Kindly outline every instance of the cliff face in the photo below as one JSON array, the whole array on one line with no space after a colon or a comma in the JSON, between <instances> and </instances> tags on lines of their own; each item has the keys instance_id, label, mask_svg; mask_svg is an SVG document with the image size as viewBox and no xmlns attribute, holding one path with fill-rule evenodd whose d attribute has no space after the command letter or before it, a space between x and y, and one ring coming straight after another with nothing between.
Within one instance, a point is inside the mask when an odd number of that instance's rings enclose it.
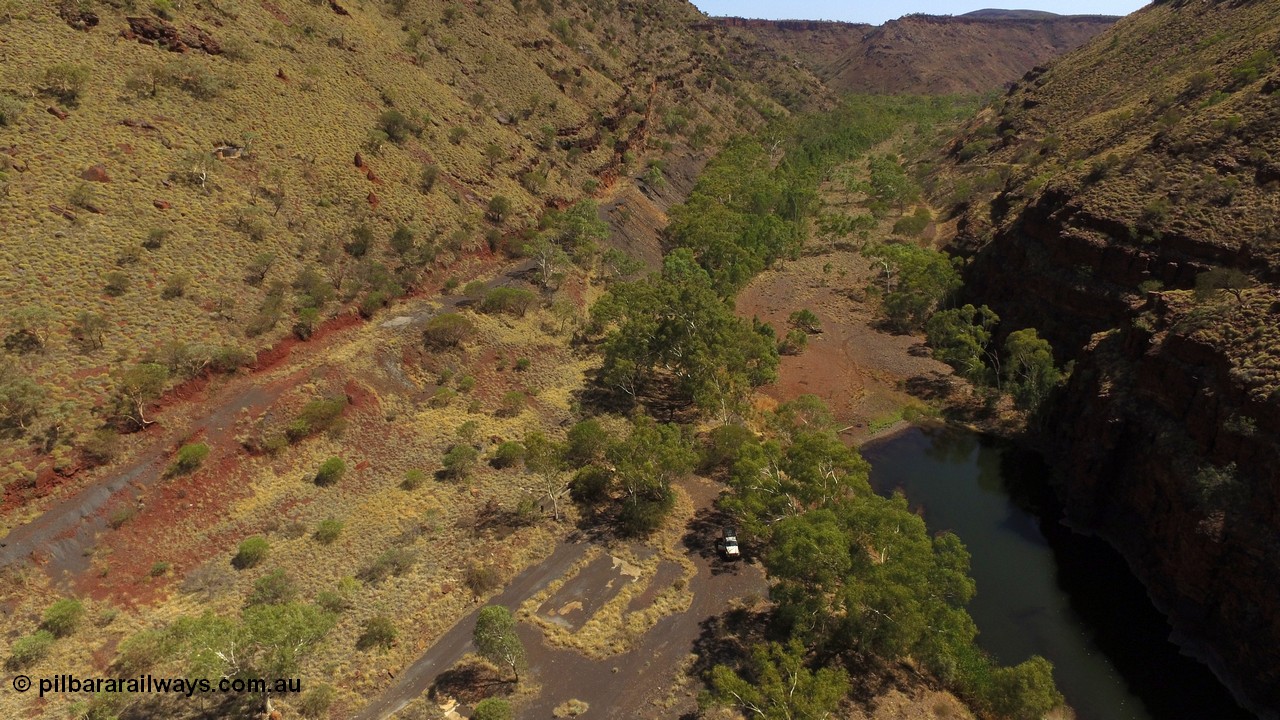
<instances>
[{"instance_id":1,"label":"cliff face","mask_svg":"<svg viewBox=\"0 0 1280 720\"><path fill-rule=\"evenodd\" d=\"M960 217L954 247L969 258L967 292L1002 315L1002 332L1034 326L1051 341L1060 360L1076 362L1068 384L1045 418L1046 436L1070 516L1118 546L1177 627L1181 640L1266 717L1280 716L1280 598L1274 591L1280 556L1280 274L1275 218L1280 217L1280 184L1272 167L1280 153L1280 79L1274 58L1280 42L1277 2L1157 4L1123 20L1105 35L1052 66L1029 73L952 144L936 193L950 193Z\"/></svg>"},{"instance_id":2,"label":"cliff face","mask_svg":"<svg viewBox=\"0 0 1280 720\"><path fill-rule=\"evenodd\" d=\"M1080 46L1116 21L1115 17L1047 15L1033 18L997 14L993 16L941 16L911 15L877 26L833 22L744 20L737 18L716 18L715 23L749 34L813 70L832 89L838 92L951 94L988 92L1016 79L1027 69Z\"/></svg>"},{"instance_id":3,"label":"cliff face","mask_svg":"<svg viewBox=\"0 0 1280 720\"><path fill-rule=\"evenodd\" d=\"M1276 717L1280 669L1275 650L1280 619L1275 596L1275 574L1280 565L1280 506L1273 469L1280 466L1276 441L1280 429L1274 404L1257 403L1233 376L1233 368L1213 341L1165 326L1155 333L1132 326L1123 330L1097 336L1081 356L1049 427L1061 488L1073 521L1102 534L1123 552L1159 606L1169 614L1186 648L1210 664L1228 685L1267 717ZM1177 316L1176 312L1164 307L1155 313L1162 325Z\"/></svg>"}]
</instances>

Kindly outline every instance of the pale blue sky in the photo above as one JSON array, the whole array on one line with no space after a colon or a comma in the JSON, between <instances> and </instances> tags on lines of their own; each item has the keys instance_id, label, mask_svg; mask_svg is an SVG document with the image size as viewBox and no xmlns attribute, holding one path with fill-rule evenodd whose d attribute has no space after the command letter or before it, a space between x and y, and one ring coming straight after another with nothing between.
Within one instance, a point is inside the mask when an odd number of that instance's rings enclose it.
<instances>
[{"instance_id":1,"label":"pale blue sky","mask_svg":"<svg viewBox=\"0 0 1280 720\"><path fill-rule=\"evenodd\" d=\"M1013 0L1003 2L999 0L864 0L860 2L855 0L692 0L693 4L708 15L776 19L818 19L879 24L912 12L945 15L958 15L985 8L1026 9L1042 10L1062 14L1096 14L1125 15L1147 4L1142 0Z\"/></svg>"}]
</instances>

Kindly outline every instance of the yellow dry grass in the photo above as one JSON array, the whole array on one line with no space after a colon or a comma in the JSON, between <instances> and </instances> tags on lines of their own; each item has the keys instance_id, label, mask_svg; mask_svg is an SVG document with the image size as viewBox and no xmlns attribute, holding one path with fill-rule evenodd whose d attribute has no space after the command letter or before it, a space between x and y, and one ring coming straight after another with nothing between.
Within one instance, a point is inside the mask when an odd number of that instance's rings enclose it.
<instances>
[{"instance_id":1,"label":"yellow dry grass","mask_svg":"<svg viewBox=\"0 0 1280 720\"><path fill-rule=\"evenodd\" d=\"M644 117L652 86L655 110L649 143L635 147L631 173L641 172L645 154L688 152L681 134L664 132L663 114L672 107L692 111L685 134L702 122L713 129L713 141L779 107L749 81L696 93L688 79L710 73L720 40L689 42L690 8L674 2L640 24L618 9L560 2L550 16L528 4L521 14L509 3L489 3L450 14L439 3L409 2L403 17L393 17L384 3L352 2L345 17L306 0L224 0L176 9L174 26L203 28L235 54L175 53L119 37L127 14L104 2L91 2L102 23L88 33L73 29L56 14L56 3L20 2L8 4L0 94L25 109L0 129L7 193L0 192L0 291L5 311L39 304L52 314L51 338L43 354L13 358L58 400L74 401L75 428L92 427L91 406L111 391L110 373L171 341L258 348L288 334L295 297L286 298L284 320L262 336L244 337L243 329L262 303L271 281L290 282L304 266L356 266L353 258L321 259L321 247L346 243L356 223L374 228L372 259L394 268L398 261L385 243L401 223L440 247L439 264L427 272L445 278L459 247L479 248L490 225L483 217L487 199L502 194L514 203L508 230L536 221L547 198L579 199L588 180L614 157L606 142L582 153L540 146L544 127L574 139L617 135ZM84 65L89 78L65 120L44 111L62 104L44 91L46 70L60 64ZM391 108L424 119L422 135L373 149L368 140L381 112ZM215 97L198 98L171 83L159 82L156 94L134 92L133 76L150 71L212 78L220 87ZM204 188L180 181L192 158L223 144L247 146L243 158L214 161ZM76 315L87 310L109 321L104 348L84 353L70 335ZM255 287L243 282L250 260L263 252L276 256L265 282ZM115 299L102 293L106 275L117 270L128 276L130 288ZM184 297L161 299L166 281L183 272L191 275ZM418 188L423 161L439 165L442 177L428 194ZM79 186L90 187L99 215L73 206L71 196ZM259 238L236 228L235 217L248 211L262 228ZM530 193L520 180L528 170L547 175L546 186ZM23 457L21 443L0 443L0 465ZM112 182L83 182L81 172L103 164ZM159 248L144 251L140 244L153 229L170 233ZM551 28L566 20L576 35L568 45ZM358 151L377 179L372 182L352 161ZM233 302L223 315L210 310L220 298ZM77 218L71 223L50 207L70 209ZM468 134L456 144L448 136L457 127ZM491 144L501 150L492 163L484 154ZM617 131L599 128L603 119L618 123ZM278 211L268 194L283 193ZM349 278L338 296L353 290Z\"/></svg>"},{"instance_id":2,"label":"yellow dry grass","mask_svg":"<svg viewBox=\"0 0 1280 720\"><path fill-rule=\"evenodd\" d=\"M555 646L572 648L591 658L600 659L625 652L631 648L634 642L664 617L687 610L692 601L692 593L687 589L689 580L698 570L679 546L686 524L693 514L694 506L687 493L677 486L675 506L667 522L647 542L658 551L642 559L624 545L608 549L619 575L614 581L626 584L575 631L555 622L539 611L565 584L600 556L603 551L593 549L563 576L523 603L518 612L519 617L540 627L548 643ZM668 587L659 589L650 604L636 610L629 610L633 600L649 590L663 561L674 562L681 566L681 575Z\"/></svg>"}]
</instances>

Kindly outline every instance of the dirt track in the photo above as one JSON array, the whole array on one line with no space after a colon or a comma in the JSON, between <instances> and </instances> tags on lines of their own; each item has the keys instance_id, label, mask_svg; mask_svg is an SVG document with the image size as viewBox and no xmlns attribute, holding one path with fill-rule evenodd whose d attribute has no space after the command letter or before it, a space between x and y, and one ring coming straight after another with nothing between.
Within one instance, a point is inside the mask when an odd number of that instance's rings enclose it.
<instances>
[{"instance_id":1,"label":"dirt track","mask_svg":"<svg viewBox=\"0 0 1280 720\"><path fill-rule=\"evenodd\" d=\"M355 720L380 720L398 711L426 691L439 673L447 669L466 653L472 650L471 637L480 606L476 610L461 619L435 642L428 650L397 676L395 684L383 692L354 716ZM564 573L581 558L588 548L588 544L564 542L558 545L543 562L518 574L501 594L491 599L489 603L513 608Z\"/></svg>"},{"instance_id":2,"label":"dirt track","mask_svg":"<svg viewBox=\"0 0 1280 720\"><path fill-rule=\"evenodd\" d=\"M764 574L756 565L722 562L715 553L714 538L720 522L711 506L721 486L697 476L684 485L697 507L685 529L684 544L698 569L687 585L694 598L689 610L665 617L633 644L632 649L604 660L592 660L573 650L549 646L538 628L522 622L518 629L528 651L531 680L541 686L541 693L518 713L522 718L550 718L555 707L573 698L588 703L592 717L623 718L663 716L676 717L695 708L693 696L672 691L683 661L692 653L708 619L723 612L732 600L766 591ZM353 716L357 720L383 720L425 693L439 675L472 649L470 639L478 609L460 620L399 676L394 684ZM590 541L562 542L545 561L519 574L501 594L487 602L514 608L565 573L594 546Z\"/></svg>"}]
</instances>

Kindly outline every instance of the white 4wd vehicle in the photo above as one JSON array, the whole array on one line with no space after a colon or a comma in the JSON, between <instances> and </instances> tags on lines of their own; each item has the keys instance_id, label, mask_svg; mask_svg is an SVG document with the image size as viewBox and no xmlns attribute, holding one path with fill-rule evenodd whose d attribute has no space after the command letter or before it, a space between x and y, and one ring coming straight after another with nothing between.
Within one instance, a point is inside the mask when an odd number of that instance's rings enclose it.
<instances>
[{"instance_id":1,"label":"white 4wd vehicle","mask_svg":"<svg viewBox=\"0 0 1280 720\"><path fill-rule=\"evenodd\" d=\"M740 558L740 550L735 528L728 526L722 527L722 535L718 545L723 556L727 559L736 559Z\"/></svg>"}]
</instances>

